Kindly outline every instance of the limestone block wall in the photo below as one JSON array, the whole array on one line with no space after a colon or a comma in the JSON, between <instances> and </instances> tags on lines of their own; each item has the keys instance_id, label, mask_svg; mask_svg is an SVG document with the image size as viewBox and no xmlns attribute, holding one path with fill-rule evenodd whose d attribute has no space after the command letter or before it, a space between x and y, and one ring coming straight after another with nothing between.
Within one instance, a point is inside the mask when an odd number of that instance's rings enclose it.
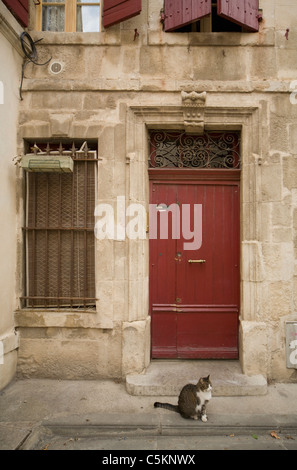
<instances>
[{"instance_id":1,"label":"limestone block wall","mask_svg":"<svg viewBox=\"0 0 297 470\"><path fill-rule=\"evenodd\" d=\"M297 381L296 370L286 368L285 353L285 320L297 320L296 304L297 158L297 107L293 81L297 79L296 29L297 7L294 1L260 0L263 16L259 33L163 33L159 15L163 0L143 1L142 14L100 33L39 33L34 31L32 19L30 35L36 39L43 38L38 47L40 62L50 57L63 65L60 74L51 73L49 66L39 67L29 64L26 70L19 122L19 153L23 152L24 140L62 138L97 139L99 159L98 168L97 202L112 204L116 209L117 197L125 197L126 208L132 201L148 207L147 132L149 128L184 128L181 91L206 92L204 127L211 130L240 129L242 133L241 222L241 279L240 360L244 374L264 374L270 380ZM148 240L128 240L99 240L96 245L96 291L98 299L96 313L31 311L17 309L15 317L21 337L19 356L19 373L27 375L74 378L122 377L131 372L142 372L150 362L150 319L148 313ZM22 247L19 243L19 271L22 264ZM22 279L17 286L17 295L22 293ZM19 186L23 177L20 170L17 175ZM21 202L18 217L21 232ZM134 39L136 27L140 35ZM290 29L288 40L284 35Z\"/></svg>"}]
</instances>

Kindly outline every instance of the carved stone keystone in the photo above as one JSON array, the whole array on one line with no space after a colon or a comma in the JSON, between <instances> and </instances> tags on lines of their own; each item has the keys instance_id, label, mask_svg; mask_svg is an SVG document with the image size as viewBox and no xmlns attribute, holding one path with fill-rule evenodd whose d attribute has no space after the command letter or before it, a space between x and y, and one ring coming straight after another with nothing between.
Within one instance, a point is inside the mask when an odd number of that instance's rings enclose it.
<instances>
[{"instance_id":1,"label":"carved stone keystone","mask_svg":"<svg viewBox=\"0 0 297 470\"><path fill-rule=\"evenodd\" d=\"M204 111L206 99L206 92L199 93L194 91L188 92L182 90L181 95L183 107L184 125L186 132L191 133L199 134L203 134L204 130Z\"/></svg>"}]
</instances>

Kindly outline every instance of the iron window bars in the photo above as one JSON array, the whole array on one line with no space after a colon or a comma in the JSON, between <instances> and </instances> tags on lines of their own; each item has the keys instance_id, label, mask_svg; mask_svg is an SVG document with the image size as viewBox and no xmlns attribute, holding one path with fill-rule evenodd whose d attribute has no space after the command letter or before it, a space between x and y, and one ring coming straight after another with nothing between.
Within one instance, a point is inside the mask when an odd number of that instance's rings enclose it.
<instances>
[{"instance_id":1,"label":"iron window bars","mask_svg":"<svg viewBox=\"0 0 297 470\"><path fill-rule=\"evenodd\" d=\"M94 223L96 167L97 155L96 150L90 150L86 144L78 151L73 143L71 149L64 148L62 144L54 146L37 144L31 149L42 158L54 153L62 155L70 153L74 162L73 173L60 173L26 172L26 219L24 229L26 259L25 294L22 299L22 307L33 308L94 308L96 300L95 289L95 246Z\"/></svg>"}]
</instances>

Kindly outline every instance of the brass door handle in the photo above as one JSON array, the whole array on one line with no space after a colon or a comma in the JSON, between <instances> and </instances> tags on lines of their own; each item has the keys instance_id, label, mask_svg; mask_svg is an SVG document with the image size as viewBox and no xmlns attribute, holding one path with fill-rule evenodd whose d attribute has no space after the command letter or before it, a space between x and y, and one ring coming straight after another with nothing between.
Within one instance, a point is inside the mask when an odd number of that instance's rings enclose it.
<instances>
[{"instance_id":1,"label":"brass door handle","mask_svg":"<svg viewBox=\"0 0 297 470\"><path fill-rule=\"evenodd\" d=\"M199 259L201 260L195 260L189 259L188 262L191 263L200 263L201 264L206 262L206 260Z\"/></svg>"}]
</instances>

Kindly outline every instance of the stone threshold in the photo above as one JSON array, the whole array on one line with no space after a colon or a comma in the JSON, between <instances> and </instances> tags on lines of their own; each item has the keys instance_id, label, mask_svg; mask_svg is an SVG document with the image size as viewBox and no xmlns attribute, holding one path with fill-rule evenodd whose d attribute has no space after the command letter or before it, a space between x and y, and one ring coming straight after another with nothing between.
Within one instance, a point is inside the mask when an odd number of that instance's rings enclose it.
<instances>
[{"instance_id":1,"label":"stone threshold","mask_svg":"<svg viewBox=\"0 0 297 470\"><path fill-rule=\"evenodd\" d=\"M241 367L239 361L235 360L153 360L143 374L131 374L126 376L126 388L129 394L136 396L177 396L184 385L188 383L196 383L200 377L210 375L213 387L213 396L250 396L265 395L267 392L267 381L265 377L261 375L248 376L242 373Z\"/></svg>"}]
</instances>

